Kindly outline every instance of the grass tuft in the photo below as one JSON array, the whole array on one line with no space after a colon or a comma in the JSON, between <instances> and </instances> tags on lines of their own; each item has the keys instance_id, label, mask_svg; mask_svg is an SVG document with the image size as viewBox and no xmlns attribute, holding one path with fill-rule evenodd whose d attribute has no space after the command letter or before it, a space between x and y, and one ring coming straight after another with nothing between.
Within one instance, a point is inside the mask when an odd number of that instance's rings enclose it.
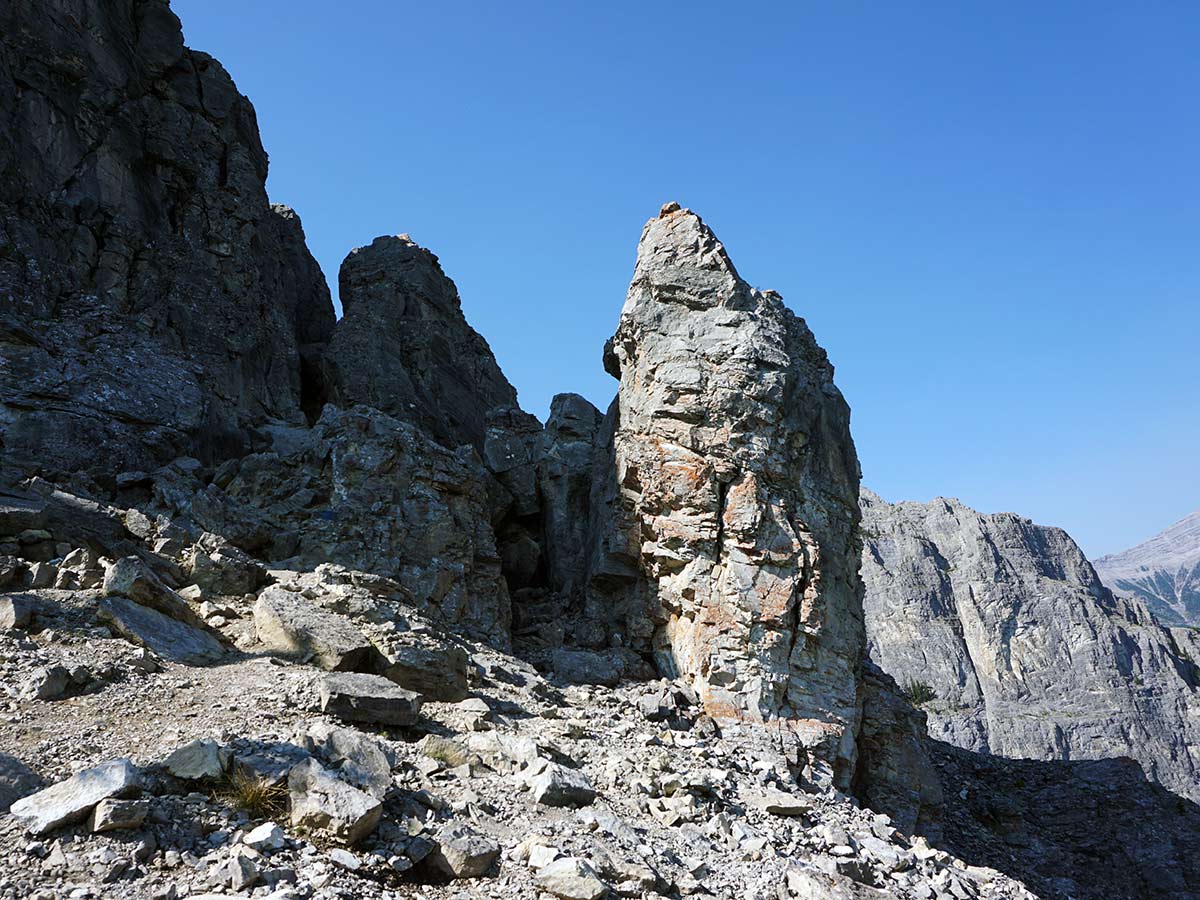
<instances>
[{"instance_id":1,"label":"grass tuft","mask_svg":"<svg viewBox=\"0 0 1200 900\"><path fill-rule=\"evenodd\" d=\"M271 782L235 767L225 779L214 789L214 799L232 808L243 811L255 818L267 819L282 816L287 810L288 792L284 785Z\"/></svg>"},{"instance_id":2,"label":"grass tuft","mask_svg":"<svg viewBox=\"0 0 1200 900\"><path fill-rule=\"evenodd\" d=\"M903 690L908 699L915 706L920 707L938 698L935 692L928 683L911 677L905 682Z\"/></svg>"}]
</instances>

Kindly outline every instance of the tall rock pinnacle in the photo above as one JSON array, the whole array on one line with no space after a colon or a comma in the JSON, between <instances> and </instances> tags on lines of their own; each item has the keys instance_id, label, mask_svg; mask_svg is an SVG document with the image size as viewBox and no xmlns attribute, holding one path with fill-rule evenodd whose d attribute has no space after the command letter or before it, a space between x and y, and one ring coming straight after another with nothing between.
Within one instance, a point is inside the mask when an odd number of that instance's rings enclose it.
<instances>
[{"instance_id":1,"label":"tall rock pinnacle","mask_svg":"<svg viewBox=\"0 0 1200 900\"><path fill-rule=\"evenodd\" d=\"M653 647L660 667L690 679L713 717L779 721L810 753L814 776L845 782L852 767L859 703L857 682L864 637L856 556L859 468L849 429L849 409L833 382L833 368L804 322L785 307L778 293L756 290L740 278L721 243L696 214L670 203L643 229L634 276L605 365L621 378L613 453L627 531L640 573L638 588L653 626Z\"/></svg>"}]
</instances>

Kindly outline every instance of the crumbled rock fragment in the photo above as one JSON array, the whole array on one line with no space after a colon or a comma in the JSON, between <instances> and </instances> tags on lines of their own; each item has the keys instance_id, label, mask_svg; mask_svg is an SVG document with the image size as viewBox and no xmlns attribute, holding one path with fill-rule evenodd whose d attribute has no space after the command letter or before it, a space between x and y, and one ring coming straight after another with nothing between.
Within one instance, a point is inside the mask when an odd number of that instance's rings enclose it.
<instances>
[{"instance_id":1,"label":"crumbled rock fragment","mask_svg":"<svg viewBox=\"0 0 1200 900\"><path fill-rule=\"evenodd\" d=\"M422 703L421 695L402 688L385 677L363 673L335 672L321 677L319 689L322 712L350 721L401 726L410 726L416 723Z\"/></svg>"},{"instance_id":2,"label":"crumbled rock fragment","mask_svg":"<svg viewBox=\"0 0 1200 900\"><path fill-rule=\"evenodd\" d=\"M243 844L259 851L273 850L282 848L285 844L285 836L283 831L276 822L268 821L257 826L246 833L242 840Z\"/></svg>"},{"instance_id":3,"label":"crumbled rock fragment","mask_svg":"<svg viewBox=\"0 0 1200 900\"><path fill-rule=\"evenodd\" d=\"M496 842L461 823L450 823L437 834L437 848L430 858L432 864L453 878L477 878L485 874L499 856L500 848Z\"/></svg>"},{"instance_id":4,"label":"crumbled rock fragment","mask_svg":"<svg viewBox=\"0 0 1200 900\"><path fill-rule=\"evenodd\" d=\"M63 696L71 683L71 672L64 667L56 665L48 667L39 667L28 674L21 688L22 696L40 700L53 700Z\"/></svg>"},{"instance_id":5,"label":"crumbled rock fragment","mask_svg":"<svg viewBox=\"0 0 1200 900\"><path fill-rule=\"evenodd\" d=\"M569 807L580 807L589 805L595 800L596 793L588 778L582 771L566 767L560 764L548 762L530 778L529 783L535 802L548 806Z\"/></svg>"},{"instance_id":6,"label":"crumbled rock fragment","mask_svg":"<svg viewBox=\"0 0 1200 900\"><path fill-rule=\"evenodd\" d=\"M175 777L187 780L211 780L219 778L228 770L233 754L212 740L198 739L176 749L164 760L163 767Z\"/></svg>"},{"instance_id":7,"label":"crumbled rock fragment","mask_svg":"<svg viewBox=\"0 0 1200 900\"><path fill-rule=\"evenodd\" d=\"M288 785L291 808L291 823L301 828L320 833L341 844L352 845L370 834L378 824L382 813L382 805L379 800L341 780L315 760L310 759L295 766L289 774Z\"/></svg>"},{"instance_id":8,"label":"crumbled rock fragment","mask_svg":"<svg viewBox=\"0 0 1200 900\"><path fill-rule=\"evenodd\" d=\"M116 797L125 797L141 791L140 772L128 759L114 759L80 772L72 777L12 803L9 812L30 832L41 835L61 826L84 820L95 806L103 800Z\"/></svg>"},{"instance_id":9,"label":"crumbled rock fragment","mask_svg":"<svg viewBox=\"0 0 1200 900\"><path fill-rule=\"evenodd\" d=\"M541 869L535 877L535 884L541 889L563 900L599 900L608 890L608 886L598 875L589 863L576 857L564 857L551 862Z\"/></svg>"},{"instance_id":10,"label":"crumbled rock fragment","mask_svg":"<svg viewBox=\"0 0 1200 900\"><path fill-rule=\"evenodd\" d=\"M137 828L141 826L146 817L149 807L147 801L141 800L106 799L99 802L93 811L90 821L90 830L94 833Z\"/></svg>"},{"instance_id":11,"label":"crumbled rock fragment","mask_svg":"<svg viewBox=\"0 0 1200 900\"><path fill-rule=\"evenodd\" d=\"M325 723L317 723L310 728L304 738L305 748L337 771L338 777L362 789L373 796L382 799L393 784L392 769L395 764L394 756L384 743L372 736L355 729L332 726Z\"/></svg>"}]
</instances>

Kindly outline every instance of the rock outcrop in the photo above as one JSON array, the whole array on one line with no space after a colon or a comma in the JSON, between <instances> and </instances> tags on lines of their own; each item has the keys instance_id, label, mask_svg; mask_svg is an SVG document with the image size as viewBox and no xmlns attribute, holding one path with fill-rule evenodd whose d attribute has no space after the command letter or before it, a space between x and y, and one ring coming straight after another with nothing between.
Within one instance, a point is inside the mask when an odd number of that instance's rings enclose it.
<instances>
[{"instance_id":1,"label":"rock outcrop","mask_svg":"<svg viewBox=\"0 0 1200 900\"><path fill-rule=\"evenodd\" d=\"M860 590L856 570L859 466L849 431L849 409L833 382L833 368L803 321L786 308L778 294L756 290L740 278L721 243L696 214L670 203L643 230L634 275L606 363L620 378L612 461L620 495L616 527L636 561L637 579L631 588L653 627L652 646L661 671L686 677L714 717L780 721L811 753L812 777L848 784L859 712L858 673L863 643Z\"/></svg>"},{"instance_id":2,"label":"rock outcrop","mask_svg":"<svg viewBox=\"0 0 1200 900\"><path fill-rule=\"evenodd\" d=\"M330 562L388 580L407 602L444 622L506 646L509 640L510 602L492 527L488 474L468 447L453 453L413 426L363 405L345 411L329 403L312 429L277 429L269 450L227 462L207 485L167 468L152 474L156 506L200 530L225 535L285 567L311 568Z\"/></svg>"},{"instance_id":3,"label":"rock outcrop","mask_svg":"<svg viewBox=\"0 0 1200 900\"><path fill-rule=\"evenodd\" d=\"M1139 760L1149 777L1188 797L1200 797L1200 758L1197 754L1200 676L1195 660L1170 631L1158 625L1141 604L1112 596L1068 534L1011 514L983 515L954 500L889 504L866 490L862 493L864 602L870 657L899 682L927 714L931 735L969 750L1018 758L1069 760L1129 756Z\"/></svg>"},{"instance_id":4,"label":"rock outcrop","mask_svg":"<svg viewBox=\"0 0 1200 900\"><path fill-rule=\"evenodd\" d=\"M325 357L331 399L344 407L362 403L417 426L451 449L463 443L483 447L488 412L498 406L516 406L516 392L504 376L485 340L469 326L463 314L456 286L443 272L435 255L405 236L376 238L370 245L353 250L344 260L338 278L343 317Z\"/></svg>"},{"instance_id":5,"label":"rock outcrop","mask_svg":"<svg viewBox=\"0 0 1200 900\"><path fill-rule=\"evenodd\" d=\"M0 9L0 356L0 444L8 474L91 474L105 482L121 471L145 469L183 455L215 460L247 451L253 426L270 418L300 423L307 392L302 358L329 339L334 323L333 306L294 212L270 205L264 187L268 167L253 108L218 61L184 47L179 22L164 0L82 0L66 9L36 0L16 0Z\"/></svg>"},{"instance_id":6,"label":"rock outcrop","mask_svg":"<svg viewBox=\"0 0 1200 900\"><path fill-rule=\"evenodd\" d=\"M1135 598L1143 602L1158 619L1168 625L1200 626L1200 510L1184 518L1149 540L1123 552L1101 557L1094 561L1096 572L1104 583L1116 594Z\"/></svg>"}]
</instances>

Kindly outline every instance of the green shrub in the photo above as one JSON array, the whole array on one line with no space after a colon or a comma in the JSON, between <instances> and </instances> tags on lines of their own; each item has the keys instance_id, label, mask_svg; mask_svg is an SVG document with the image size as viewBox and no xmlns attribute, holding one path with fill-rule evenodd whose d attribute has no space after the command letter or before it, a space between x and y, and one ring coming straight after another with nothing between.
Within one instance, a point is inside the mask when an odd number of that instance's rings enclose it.
<instances>
[{"instance_id":1,"label":"green shrub","mask_svg":"<svg viewBox=\"0 0 1200 900\"><path fill-rule=\"evenodd\" d=\"M926 682L910 677L903 686L904 693L912 704L919 707L937 699L937 695L931 686Z\"/></svg>"}]
</instances>

